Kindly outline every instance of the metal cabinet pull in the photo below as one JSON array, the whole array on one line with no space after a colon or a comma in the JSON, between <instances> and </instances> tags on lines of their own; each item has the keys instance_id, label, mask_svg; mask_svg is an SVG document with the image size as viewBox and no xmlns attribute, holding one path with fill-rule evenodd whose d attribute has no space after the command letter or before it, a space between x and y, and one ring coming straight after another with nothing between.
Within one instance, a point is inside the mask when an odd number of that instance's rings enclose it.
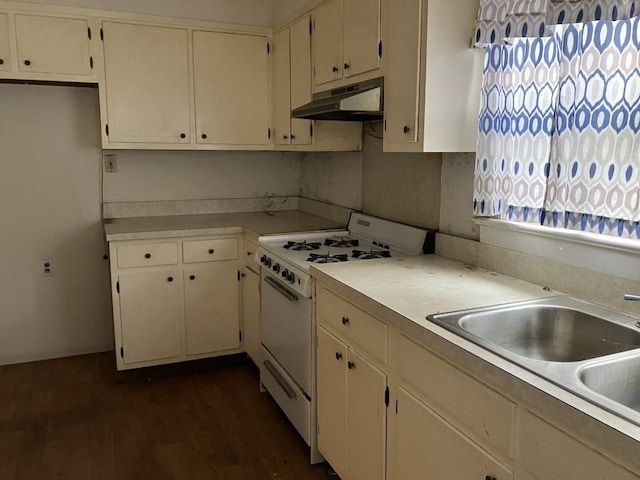
<instances>
[{"instance_id":1,"label":"metal cabinet pull","mask_svg":"<svg viewBox=\"0 0 640 480\"><path fill-rule=\"evenodd\" d=\"M214 254L215 250L213 249L209 249L208 252L210 254Z\"/></svg>"},{"instance_id":2,"label":"metal cabinet pull","mask_svg":"<svg viewBox=\"0 0 640 480\"><path fill-rule=\"evenodd\" d=\"M349 361L348 364L348 369L351 370L355 369L355 363L351 361Z\"/></svg>"},{"instance_id":3,"label":"metal cabinet pull","mask_svg":"<svg viewBox=\"0 0 640 480\"><path fill-rule=\"evenodd\" d=\"M31 61L27 59L27 60L24 61L24 63L26 66L30 66L31 65Z\"/></svg>"},{"instance_id":4,"label":"metal cabinet pull","mask_svg":"<svg viewBox=\"0 0 640 480\"><path fill-rule=\"evenodd\" d=\"M190 275L189 279L191 280L195 280L196 276L194 275Z\"/></svg>"},{"instance_id":5,"label":"metal cabinet pull","mask_svg":"<svg viewBox=\"0 0 640 480\"><path fill-rule=\"evenodd\" d=\"M349 318L343 316L341 322L342 320L342 324L345 326L349 324Z\"/></svg>"},{"instance_id":6,"label":"metal cabinet pull","mask_svg":"<svg viewBox=\"0 0 640 480\"><path fill-rule=\"evenodd\" d=\"M290 387L284 378L276 368L269 360L265 360L264 365L268 371L288 397L290 399L296 398L296 393L291 386Z\"/></svg>"},{"instance_id":7,"label":"metal cabinet pull","mask_svg":"<svg viewBox=\"0 0 640 480\"><path fill-rule=\"evenodd\" d=\"M171 283L174 280L173 277L169 277L168 276L167 281Z\"/></svg>"},{"instance_id":8,"label":"metal cabinet pull","mask_svg":"<svg viewBox=\"0 0 640 480\"><path fill-rule=\"evenodd\" d=\"M186 138L186 134L185 133L181 133L180 136L180 138L184 139Z\"/></svg>"},{"instance_id":9,"label":"metal cabinet pull","mask_svg":"<svg viewBox=\"0 0 640 480\"><path fill-rule=\"evenodd\" d=\"M334 65L332 68L332 71L335 73L339 71L338 67Z\"/></svg>"},{"instance_id":10,"label":"metal cabinet pull","mask_svg":"<svg viewBox=\"0 0 640 480\"><path fill-rule=\"evenodd\" d=\"M150 253L146 253L145 256L146 259L150 259L151 258L151 254Z\"/></svg>"},{"instance_id":11,"label":"metal cabinet pull","mask_svg":"<svg viewBox=\"0 0 640 480\"><path fill-rule=\"evenodd\" d=\"M338 352L337 351L335 355L336 359L337 360L341 360L343 357L342 353Z\"/></svg>"}]
</instances>

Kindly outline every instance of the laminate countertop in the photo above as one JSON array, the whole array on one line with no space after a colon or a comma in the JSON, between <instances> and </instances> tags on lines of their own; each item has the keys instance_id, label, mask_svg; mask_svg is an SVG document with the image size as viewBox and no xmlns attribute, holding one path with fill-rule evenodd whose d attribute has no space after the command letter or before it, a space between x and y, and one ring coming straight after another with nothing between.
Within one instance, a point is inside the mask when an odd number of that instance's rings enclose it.
<instances>
[{"instance_id":1,"label":"laminate countertop","mask_svg":"<svg viewBox=\"0 0 640 480\"><path fill-rule=\"evenodd\" d=\"M311 268L312 275L322 285L421 344L466 372L509 396L532 406L548 418L555 420L583 438L592 439L595 445L614 446L614 457L640 471L640 427L597 406L425 319L432 314L560 295L564 293L434 255L421 256L329 264L314 264ZM634 317L628 316L630 322L636 321Z\"/></svg>"},{"instance_id":2,"label":"laminate countertop","mask_svg":"<svg viewBox=\"0 0 640 480\"><path fill-rule=\"evenodd\" d=\"M258 236L298 232L309 232L321 230L341 230L347 228L344 224L300 211L252 212L211 214L178 215L106 219L104 223L105 236L107 241L121 241L190 236L198 236L243 233L255 240Z\"/></svg>"}]
</instances>

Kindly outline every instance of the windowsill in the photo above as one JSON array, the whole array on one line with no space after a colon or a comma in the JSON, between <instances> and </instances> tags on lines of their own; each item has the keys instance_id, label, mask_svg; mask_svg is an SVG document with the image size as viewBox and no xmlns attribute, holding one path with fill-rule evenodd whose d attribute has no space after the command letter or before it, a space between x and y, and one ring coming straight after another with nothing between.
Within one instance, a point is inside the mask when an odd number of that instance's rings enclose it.
<instances>
[{"instance_id":1,"label":"windowsill","mask_svg":"<svg viewBox=\"0 0 640 480\"><path fill-rule=\"evenodd\" d=\"M558 229L545 226L488 218L473 218L473 222L480 227L480 242L499 247L548 258L576 266L636 279L640 279L640 240L629 239L565 229Z\"/></svg>"}]
</instances>

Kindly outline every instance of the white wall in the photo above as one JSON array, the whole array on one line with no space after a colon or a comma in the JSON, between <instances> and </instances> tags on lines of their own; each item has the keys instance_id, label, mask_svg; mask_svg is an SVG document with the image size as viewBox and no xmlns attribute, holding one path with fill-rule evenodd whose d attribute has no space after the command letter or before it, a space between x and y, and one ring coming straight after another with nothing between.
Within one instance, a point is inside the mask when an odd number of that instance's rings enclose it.
<instances>
[{"instance_id":1,"label":"white wall","mask_svg":"<svg viewBox=\"0 0 640 480\"><path fill-rule=\"evenodd\" d=\"M108 265L104 258L98 182L101 157L97 89L55 86L0 85L0 214L1 225L0 234L0 364L107 350L113 348ZM54 277L42 277L40 259L53 258Z\"/></svg>"},{"instance_id":2,"label":"white wall","mask_svg":"<svg viewBox=\"0 0 640 480\"><path fill-rule=\"evenodd\" d=\"M438 229L440 212L440 189L442 156L438 154L383 153L381 137L382 133L381 124L375 124L376 129L372 131L373 125L365 125L364 147L363 154L362 205L365 213L416 226L434 229Z\"/></svg>"},{"instance_id":3,"label":"white wall","mask_svg":"<svg viewBox=\"0 0 640 480\"><path fill-rule=\"evenodd\" d=\"M266 26L271 26L273 10L272 0L182 0L178 1L166 0L33 0L14 0L19 2L77 7L126 12L187 18L202 20Z\"/></svg>"},{"instance_id":4,"label":"white wall","mask_svg":"<svg viewBox=\"0 0 640 480\"><path fill-rule=\"evenodd\" d=\"M443 157L441 189L440 232L471 239L479 239L479 228L472 222L473 212L473 180L475 161L475 153L445 153Z\"/></svg>"},{"instance_id":5,"label":"white wall","mask_svg":"<svg viewBox=\"0 0 640 480\"><path fill-rule=\"evenodd\" d=\"M105 174L104 202L113 202L246 198L277 196L299 196L300 174L300 153L252 152L165 152L143 151L112 151L117 155L118 165L118 172L114 174Z\"/></svg>"},{"instance_id":6,"label":"white wall","mask_svg":"<svg viewBox=\"0 0 640 480\"><path fill-rule=\"evenodd\" d=\"M277 27L284 22L290 20L292 16L303 13L318 3L318 0L272 0L273 8L272 25Z\"/></svg>"}]
</instances>

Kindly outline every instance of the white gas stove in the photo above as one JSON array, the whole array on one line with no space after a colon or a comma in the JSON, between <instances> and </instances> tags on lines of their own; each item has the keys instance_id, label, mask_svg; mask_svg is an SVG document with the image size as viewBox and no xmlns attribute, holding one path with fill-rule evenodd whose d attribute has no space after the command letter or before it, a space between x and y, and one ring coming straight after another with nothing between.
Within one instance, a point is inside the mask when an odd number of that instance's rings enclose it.
<instances>
[{"instance_id":1,"label":"white gas stove","mask_svg":"<svg viewBox=\"0 0 640 480\"><path fill-rule=\"evenodd\" d=\"M262 343L261 382L276 401L311 448L311 462L315 463L323 460L316 447L315 360L315 317L313 297L314 293L313 279L310 275L310 265L314 263L339 263L433 253L436 233L358 213L353 213L350 218L348 230L262 237L256 253L256 260L262 264L261 279L261 337Z\"/></svg>"}]
</instances>

